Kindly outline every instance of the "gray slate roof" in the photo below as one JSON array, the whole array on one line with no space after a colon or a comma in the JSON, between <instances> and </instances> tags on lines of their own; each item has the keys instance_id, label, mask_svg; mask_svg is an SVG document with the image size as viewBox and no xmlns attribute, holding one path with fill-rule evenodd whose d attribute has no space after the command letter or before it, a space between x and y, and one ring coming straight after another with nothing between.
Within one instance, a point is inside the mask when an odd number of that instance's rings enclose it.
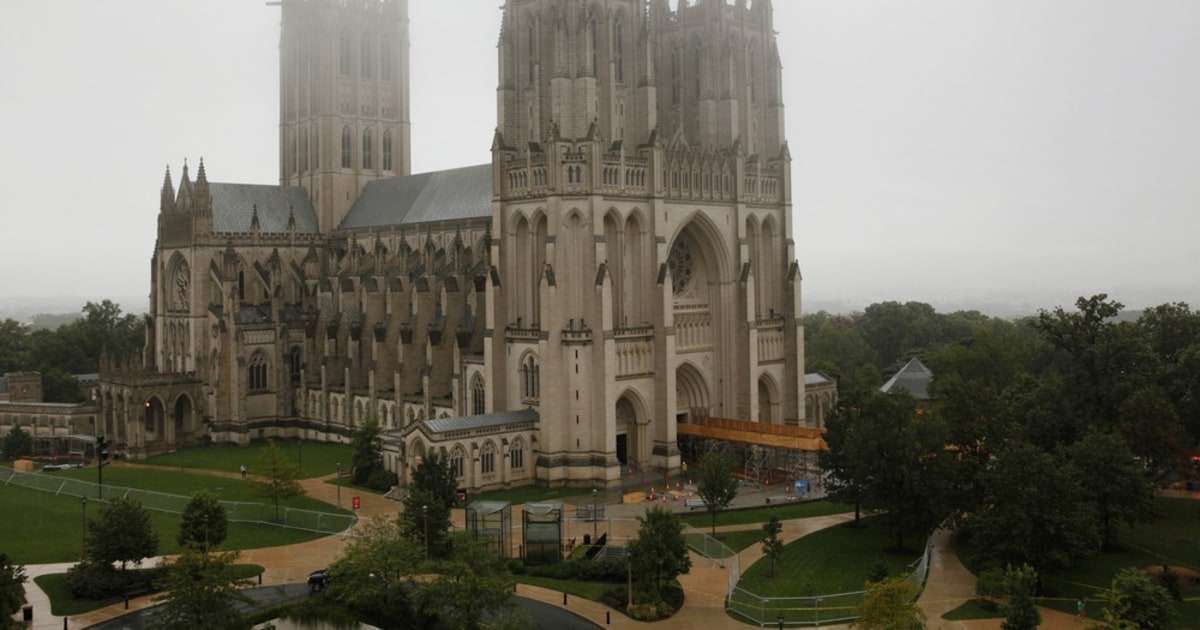
<instances>
[{"instance_id":1,"label":"gray slate roof","mask_svg":"<svg viewBox=\"0 0 1200 630\"><path fill-rule=\"evenodd\" d=\"M815 385L829 383L833 382L833 379L821 372L805 373L805 385Z\"/></svg>"},{"instance_id":2,"label":"gray slate roof","mask_svg":"<svg viewBox=\"0 0 1200 630\"><path fill-rule=\"evenodd\" d=\"M539 413L531 409L515 411L501 412L491 414L472 416L430 419L422 421L427 433L434 434L482 429L529 422L537 422Z\"/></svg>"},{"instance_id":3,"label":"gray slate roof","mask_svg":"<svg viewBox=\"0 0 1200 630\"><path fill-rule=\"evenodd\" d=\"M890 379L881 387L881 391L885 393L897 392L902 388L906 390L917 400L931 400L928 388L933 378L933 373L918 359L914 357Z\"/></svg>"},{"instance_id":4,"label":"gray slate roof","mask_svg":"<svg viewBox=\"0 0 1200 630\"><path fill-rule=\"evenodd\" d=\"M314 234L318 232L318 223L315 213L304 188L267 185L212 183L210 189L213 205L213 230L218 233L249 233L255 208L258 214L261 233L287 234L289 213L294 213L297 233Z\"/></svg>"},{"instance_id":5,"label":"gray slate roof","mask_svg":"<svg viewBox=\"0 0 1200 630\"><path fill-rule=\"evenodd\" d=\"M438 221L489 218L492 211L492 165L480 165L373 181L367 185L339 227L345 229L415 224Z\"/></svg>"}]
</instances>

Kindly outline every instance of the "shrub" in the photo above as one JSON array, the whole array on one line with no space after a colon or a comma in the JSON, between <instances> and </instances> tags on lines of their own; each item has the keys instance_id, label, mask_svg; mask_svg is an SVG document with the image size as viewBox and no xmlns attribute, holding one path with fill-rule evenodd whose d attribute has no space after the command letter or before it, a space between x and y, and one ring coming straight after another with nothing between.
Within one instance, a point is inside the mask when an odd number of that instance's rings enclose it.
<instances>
[{"instance_id":1,"label":"shrub","mask_svg":"<svg viewBox=\"0 0 1200 630\"><path fill-rule=\"evenodd\" d=\"M109 563L83 562L69 568L67 572L66 581L71 590L73 596L78 599L102 599L115 596L121 593L125 586L124 577Z\"/></svg>"},{"instance_id":2,"label":"shrub","mask_svg":"<svg viewBox=\"0 0 1200 630\"><path fill-rule=\"evenodd\" d=\"M364 485L369 488L379 491L386 491L397 485L399 481L396 473L380 468L371 471L368 476Z\"/></svg>"}]
</instances>

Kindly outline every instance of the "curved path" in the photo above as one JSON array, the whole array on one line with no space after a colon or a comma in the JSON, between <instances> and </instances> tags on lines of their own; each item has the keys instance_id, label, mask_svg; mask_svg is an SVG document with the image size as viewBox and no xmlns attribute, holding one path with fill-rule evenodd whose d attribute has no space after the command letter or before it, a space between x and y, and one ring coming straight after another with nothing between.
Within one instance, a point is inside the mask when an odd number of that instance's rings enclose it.
<instances>
[{"instance_id":1,"label":"curved path","mask_svg":"<svg viewBox=\"0 0 1200 630\"><path fill-rule=\"evenodd\" d=\"M524 584L517 585L518 596L562 608L606 628L745 629L755 627L730 618L723 609L728 586L728 570L720 563L693 553L691 572L678 578L687 595L683 608L670 619L654 623L637 622L600 603L572 596L565 598L561 592ZM958 560L949 533L941 530L935 536L928 580L919 601L926 613L928 629L999 630L1001 620L945 621L941 615L974 597L975 578ZM277 585L304 582L311 571L327 566L341 556L349 537L344 533L293 545L240 551L239 561L263 566L262 585ZM74 563L27 566L26 596L34 610L34 629L85 628L154 605L154 595L130 600L128 610L123 602L69 618L65 624L62 617L51 616L49 600L32 580L38 575L63 572ZM787 543L819 530L850 520L851 514L844 514L783 521L782 540ZM300 481L307 495L333 505L349 506L353 491L326 483L333 475ZM608 504L606 508L611 518L605 529L618 538L630 535L637 524L631 519L645 510L646 504ZM360 518L393 517L399 514L403 505L377 495L360 491ZM1043 622L1040 628L1058 629L1079 627L1072 616L1041 607ZM739 567L743 572L762 556L761 545L752 545L739 553ZM745 490L736 505L761 505L762 494ZM719 527L718 531L758 529L760 524ZM236 479L237 473L192 470ZM463 527L461 511L455 511L455 526ZM576 532L587 532L586 524L573 523ZM821 626L833 630L850 626Z\"/></svg>"}]
</instances>

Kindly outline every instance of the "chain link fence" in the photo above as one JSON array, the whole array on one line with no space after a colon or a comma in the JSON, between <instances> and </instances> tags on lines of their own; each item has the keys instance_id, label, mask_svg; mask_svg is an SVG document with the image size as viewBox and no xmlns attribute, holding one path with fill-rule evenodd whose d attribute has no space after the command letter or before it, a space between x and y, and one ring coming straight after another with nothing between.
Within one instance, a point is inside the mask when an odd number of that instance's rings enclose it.
<instances>
[{"instance_id":1,"label":"chain link fence","mask_svg":"<svg viewBox=\"0 0 1200 630\"><path fill-rule=\"evenodd\" d=\"M5 485L11 485L54 494L102 501L117 497L128 497L138 500L144 508L156 511L181 514L192 497L131 488L107 485L102 486L90 482L36 473L27 473L5 470L0 472L0 481ZM358 518L354 515L322 512L284 507L276 508L272 505L250 502L221 501L230 522L254 523L326 534L340 533L349 528Z\"/></svg>"}]
</instances>

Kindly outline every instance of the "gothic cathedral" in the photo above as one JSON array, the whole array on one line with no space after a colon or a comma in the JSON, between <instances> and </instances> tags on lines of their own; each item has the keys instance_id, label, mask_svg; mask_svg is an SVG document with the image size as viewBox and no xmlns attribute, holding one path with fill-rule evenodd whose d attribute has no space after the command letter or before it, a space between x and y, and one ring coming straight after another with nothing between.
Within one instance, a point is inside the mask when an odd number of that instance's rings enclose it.
<instances>
[{"instance_id":1,"label":"gothic cathedral","mask_svg":"<svg viewBox=\"0 0 1200 630\"><path fill-rule=\"evenodd\" d=\"M506 0L498 46L497 125L490 164L410 175L408 0L281 0L280 185L210 183L204 163L163 179L146 343L141 356L103 361L99 399L100 431L130 457L143 457L203 440L243 443L268 436L346 442L357 427L374 418L384 430L386 464L404 481L430 448L446 454L465 488L484 489L529 483L615 485L626 470L674 470L680 463L676 426L701 416L807 427L801 296L792 225L790 157L785 139L780 67L770 0Z\"/></svg>"}]
</instances>

